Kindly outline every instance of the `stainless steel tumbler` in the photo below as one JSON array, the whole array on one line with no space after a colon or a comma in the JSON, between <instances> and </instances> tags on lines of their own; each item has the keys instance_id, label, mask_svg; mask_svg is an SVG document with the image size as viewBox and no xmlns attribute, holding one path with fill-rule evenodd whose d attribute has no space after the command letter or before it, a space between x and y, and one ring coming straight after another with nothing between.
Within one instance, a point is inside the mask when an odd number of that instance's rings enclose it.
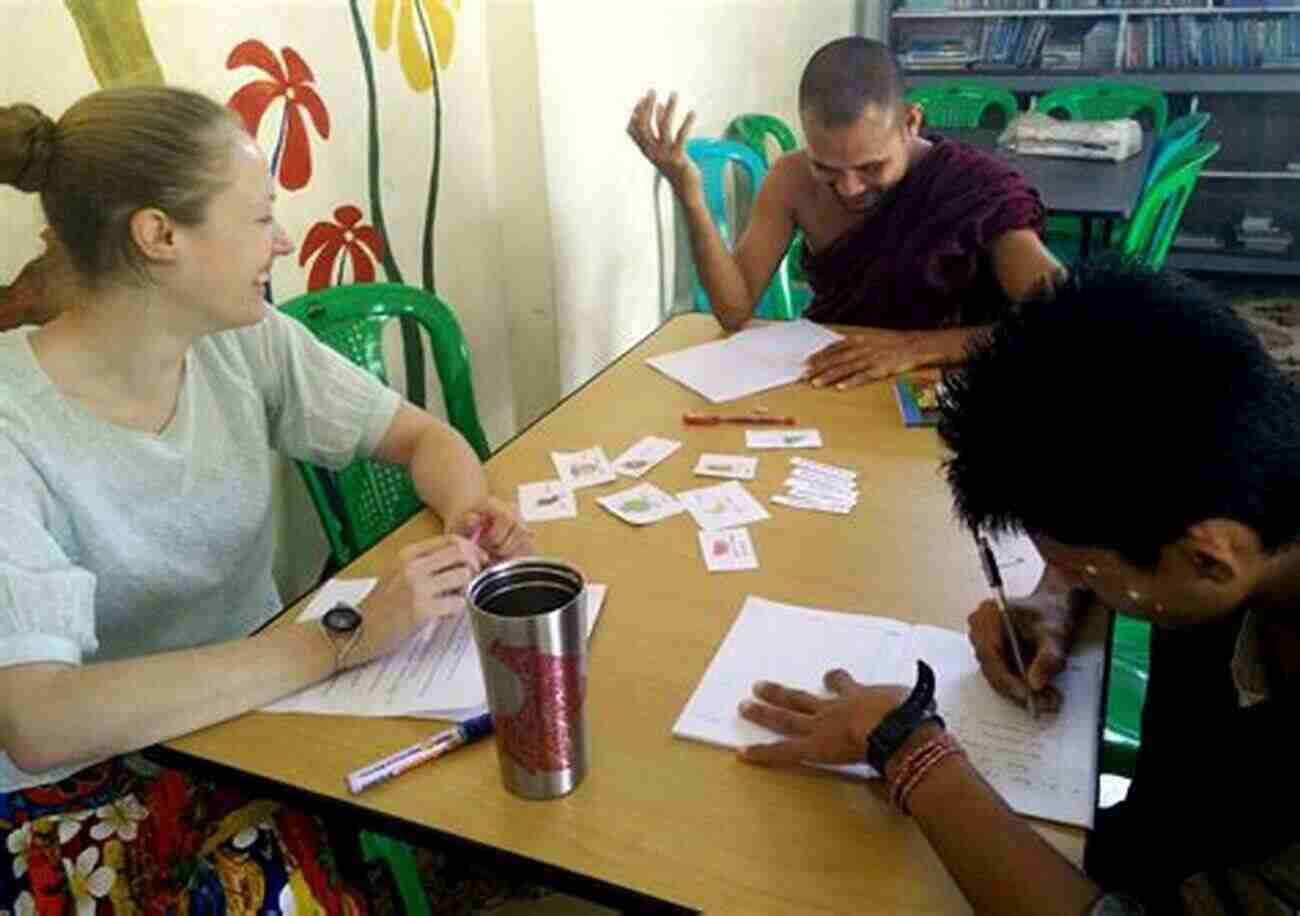
<instances>
[{"instance_id":1,"label":"stainless steel tumbler","mask_svg":"<svg viewBox=\"0 0 1300 916\"><path fill-rule=\"evenodd\" d=\"M565 796L580 784L589 766L585 705L587 664L585 580L578 570L557 560L529 557L502 562L481 571L467 587L467 598L496 735L498 759L504 785L513 793L532 800Z\"/></svg>"}]
</instances>

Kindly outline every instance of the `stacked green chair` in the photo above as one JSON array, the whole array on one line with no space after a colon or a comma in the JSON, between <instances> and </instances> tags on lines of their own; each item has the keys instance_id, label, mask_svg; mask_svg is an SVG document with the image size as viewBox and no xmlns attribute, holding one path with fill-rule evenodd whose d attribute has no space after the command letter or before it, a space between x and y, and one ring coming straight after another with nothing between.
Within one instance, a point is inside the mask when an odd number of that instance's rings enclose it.
<instances>
[{"instance_id":1,"label":"stacked green chair","mask_svg":"<svg viewBox=\"0 0 1300 916\"><path fill-rule=\"evenodd\" d=\"M306 325L320 340L384 382L388 382L382 339L384 327L395 318L412 320L428 334L442 390L449 423L464 435L481 459L490 454L478 417L472 387L469 355L463 334L451 308L431 293L399 284L379 283L334 287L308 293L282 304L281 310ZM364 458L334 472L303 462L298 463L328 538L334 563L340 568L420 510L422 504L405 469ZM413 363L408 352L408 374Z\"/></svg>"},{"instance_id":2,"label":"stacked green chair","mask_svg":"<svg viewBox=\"0 0 1300 916\"><path fill-rule=\"evenodd\" d=\"M1212 118L1207 112L1193 112L1175 119L1155 140L1144 183L1143 193L1149 190L1157 178L1174 158L1197 142ZM1050 239L1054 253L1067 260L1073 260L1078 253L1078 239L1069 240L1061 237ZM1105 242L1098 226L1093 239L1093 249L1098 250ZM1114 229L1121 238L1127 230L1129 221L1121 220L1115 224Z\"/></svg>"},{"instance_id":3,"label":"stacked green chair","mask_svg":"<svg viewBox=\"0 0 1300 916\"><path fill-rule=\"evenodd\" d=\"M1057 118L1064 114L1066 119L1091 121L1135 117L1145 112L1149 114L1151 130L1158 135L1165 130L1168 119L1168 101L1163 91L1157 88L1136 84L1102 81L1097 81L1058 89L1041 96L1033 107L1038 112Z\"/></svg>"},{"instance_id":4,"label":"stacked green chair","mask_svg":"<svg viewBox=\"0 0 1300 916\"><path fill-rule=\"evenodd\" d=\"M967 81L945 81L932 83L906 91L905 101L923 108L925 126L938 128L1004 127L1015 117L1019 108L1017 98L1010 92L998 87ZM988 119L990 113L996 114L996 118Z\"/></svg>"},{"instance_id":5,"label":"stacked green chair","mask_svg":"<svg viewBox=\"0 0 1300 916\"><path fill-rule=\"evenodd\" d=\"M1104 81L1098 81L1054 90L1038 98L1032 109L1040 113L1069 120L1106 120L1139 116L1146 112L1153 133L1158 137L1165 131L1168 118L1168 100L1162 90L1145 85ZM1071 252L1078 252L1082 225L1077 217L1055 216L1048 219L1046 233L1050 247L1060 255L1072 260Z\"/></svg>"},{"instance_id":6,"label":"stacked green chair","mask_svg":"<svg viewBox=\"0 0 1300 916\"><path fill-rule=\"evenodd\" d=\"M770 169L773 163L769 152L768 139L773 140L782 154L795 151L798 147L798 142L793 132L785 122L776 116L762 113L749 113L734 117L726 129L724 138L745 144L761 157ZM802 268L803 231L797 228L786 255L786 262L793 305L797 314L801 313L811 299L811 292Z\"/></svg>"},{"instance_id":7,"label":"stacked green chair","mask_svg":"<svg viewBox=\"0 0 1300 916\"><path fill-rule=\"evenodd\" d=\"M1206 162L1219 152L1220 144L1214 141L1201 141L1173 157L1152 185L1143 192L1131 221L1115 247L1121 259L1157 270L1163 266L1183 213Z\"/></svg>"},{"instance_id":8,"label":"stacked green chair","mask_svg":"<svg viewBox=\"0 0 1300 916\"><path fill-rule=\"evenodd\" d=\"M739 235L729 211L726 187L727 168L736 168L756 193L767 173L765 162L749 147L733 141L701 138L687 141L686 152L700 170L707 204L715 225L728 249L734 248ZM767 289L759 299L755 313L758 318L789 320L799 317L791 300L787 264L783 257ZM712 306L691 264L693 309L702 312L712 311Z\"/></svg>"}]
</instances>

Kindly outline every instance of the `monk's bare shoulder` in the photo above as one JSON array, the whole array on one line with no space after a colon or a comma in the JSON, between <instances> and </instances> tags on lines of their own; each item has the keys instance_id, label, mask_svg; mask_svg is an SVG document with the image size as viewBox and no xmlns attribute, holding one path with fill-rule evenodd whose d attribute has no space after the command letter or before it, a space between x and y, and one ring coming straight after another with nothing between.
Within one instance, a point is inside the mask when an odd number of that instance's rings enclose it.
<instances>
[{"instance_id":1,"label":"monk's bare shoulder","mask_svg":"<svg viewBox=\"0 0 1300 916\"><path fill-rule=\"evenodd\" d=\"M800 227L813 250L820 250L854 225L861 217L844 209L825 186L814 177L805 151L799 150L783 155L772 168L769 180L778 181L783 202L796 225Z\"/></svg>"}]
</instances>

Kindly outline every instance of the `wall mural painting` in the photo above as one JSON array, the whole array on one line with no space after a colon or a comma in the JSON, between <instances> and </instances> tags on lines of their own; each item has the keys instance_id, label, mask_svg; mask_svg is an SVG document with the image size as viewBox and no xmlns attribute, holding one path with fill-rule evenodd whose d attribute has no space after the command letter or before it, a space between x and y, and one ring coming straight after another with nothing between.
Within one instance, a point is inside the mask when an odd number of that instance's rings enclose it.
<instances>
[{"instance_id":1,"label":"wall mural painting","mask_svg":"<svg viewBox=\"0 0 1300 916\"><path fill-rule=\"evenodd\" d=\"M91 69L100 87L111 88L133 85L157 85L163 83L163 75L144 27L137 0L65 0L65 4L77 28Z\"/></svg>"},{"instance_id":2,"label":"wall mural painting","mask_svg":"<svg viewBox=\"0 0 1300 916\"><path fill-rule=\"evenodd\" d=\"M334 212L335 222L318 222L309 230L300 247L299 263L305 266L310 259L315 258L308 280L308 290L314 290L333 285L343 285L344 265L351 264L353 282L362 283L373 282L375 275L375 261L381 261L386 247L382 235L371 225L359 225L363 212L357 207L349 204L338 207Z\"/></svg>"}]
</instances>

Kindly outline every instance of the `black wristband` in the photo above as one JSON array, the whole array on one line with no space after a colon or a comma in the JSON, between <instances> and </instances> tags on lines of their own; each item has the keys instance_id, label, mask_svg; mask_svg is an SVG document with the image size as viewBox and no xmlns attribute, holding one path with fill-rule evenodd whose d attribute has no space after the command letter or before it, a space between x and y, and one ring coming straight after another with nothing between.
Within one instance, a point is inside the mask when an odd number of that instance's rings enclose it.
<instances>
[{"instance_id":1,"label":"black wristband","mask_svg":"<svg viewBox=\"0 0 1300 916\"><path fill-rule=\"evenodd\" d=\"M866 760L883 778L886 764L915 730L927 721L936 720L943 727L943 719L938 716L934 699L935 683L934 671L923 661L918 660L917 682L904 702L889 713L868 735L866 749Z\"/></svg>"}]
</instances>

